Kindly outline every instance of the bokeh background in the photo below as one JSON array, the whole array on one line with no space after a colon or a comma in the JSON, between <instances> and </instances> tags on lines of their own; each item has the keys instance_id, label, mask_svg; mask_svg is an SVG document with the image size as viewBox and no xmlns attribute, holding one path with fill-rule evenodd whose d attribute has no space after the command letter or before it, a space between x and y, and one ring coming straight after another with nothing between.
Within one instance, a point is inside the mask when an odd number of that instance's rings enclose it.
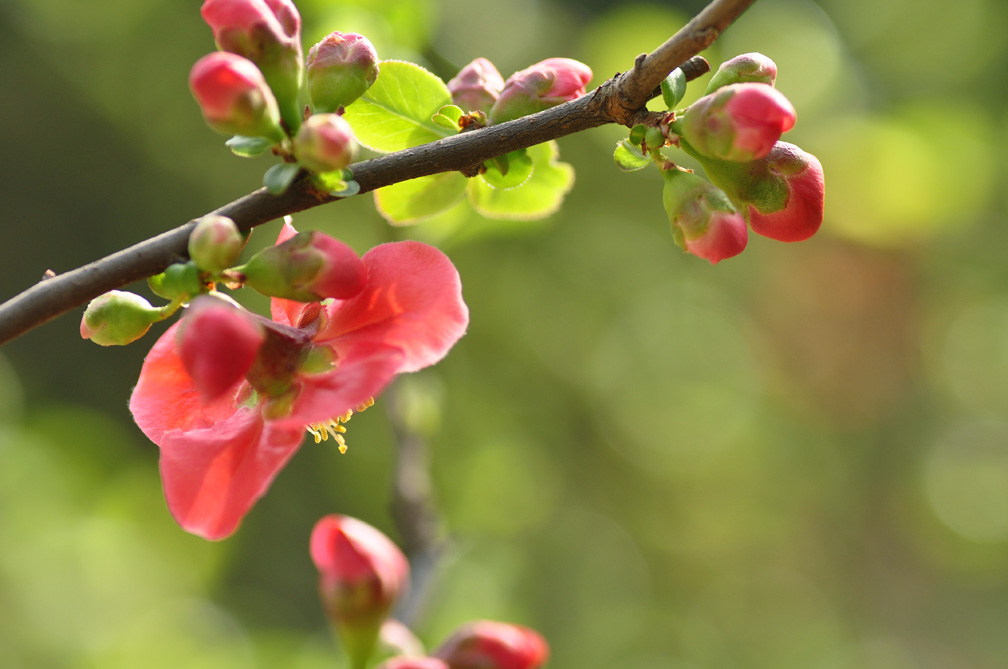
<instances>
[{"instance_id":1,"label":"bokeh background","mask_svg":"<svg viewBox=\"0 0 1008 669\"><path fill-rule=\"evenodd\" d=\"M681 669L757 668L982 669L1008 666L1008 218L1005 5L995 0L760 0L706 55L714 64L743 51L762 50L779 64L778 86L798 108L799 122L787 138L821 157L827 180L826 220L818 237L792 246L753 237L745 254L715 267L678 251L669 232L657 171L621 174L609 158L624 129L602 128L560 140L562 158L576 168L577 180L561 213L535 224L489 221L460 209L408 230L385 226L366 196L299 215L294 223L342 237L360 251L384 240L415 237L439 244L457 263L472 316L471 330L440 366L400 381L396 406L429 441L437 505L452 546L432 580L415 628L432 645L465 619L490 618L530 624L551 641L554 668ZM155 449L133 425L125 404L152 336L130 347L104 349L79 339L77 310L0 348L0 667L334 667L341 661L320 611L307 545L312 524L325 513L353 514L400 538L388 510L395 447L385 402L352 419L346 456L329 446L305 446L230 540L212 544L182 533L163 508ZM213 46L195 2L160 0L6 0L0 9L0 299L32 285L46 269L67 270L182 223L257 187L269 161L236 159L203 123L185 83L190 65ZM446 79L475 55L491 58L505 75L548 56L566 55L590 64L599 83L672 34L702 3L515 0L499 7L455 0L300 0L308 46L333 29L368 34L382 57L419 61ZM278 223L254 234L253 243L270 244Z\"/></svg>"}]
</instances>

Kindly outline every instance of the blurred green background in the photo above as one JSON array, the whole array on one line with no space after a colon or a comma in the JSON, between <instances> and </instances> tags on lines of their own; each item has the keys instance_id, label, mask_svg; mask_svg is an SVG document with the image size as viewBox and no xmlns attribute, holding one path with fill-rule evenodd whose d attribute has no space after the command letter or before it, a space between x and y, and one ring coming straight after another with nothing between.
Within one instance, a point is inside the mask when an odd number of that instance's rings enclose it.
<instances>
[{"instance_id":1,"label":"blurred green background","mask_svg":"<svg viewBox=\"0 0 1008 669\"><path fill-rule=\"evenodd\" d=\"M760 0L706 55L713 62L756 49L778 62L778 86L798 108L799 124L786 138L820 157L827 179L826 220L818 237L793 246L753 237L745 254L713 267L675 248L661 204L661 179L655 170L629 175L615 170L609 155L624 131L611 126L560 140L562 158L576 167L577 181L561 213L537 224L494 222L457 210L413 229L390 229L375 213L369 196L299 214L294 224L343 237L360 251L384 240L413 236L440 244L458 265L472 316L470 331L440 366L404 379L397 390L430 439L437 499L452 545L415 628L432 645L465 619L492 618L529 624L550 639L554 669L778 668L981 669L1008 666L1008 292L1006 197L1008 7L995 0ZM340 662L317 603L307 544L312 524L325 513L353 514L398 537L388 509L394 444L384 402L352 420L346 457L330 446L305 446L230 540L211 544L181 532L163 507L154 448L133 425L125 404L152 336L131 347L103 349L78 338L79 309L0 348L0 667L334 667ZM0 226L0 299L30 286L49 268L63 272L186 221L257 187L268 160L237 160L204 124L187 90L188 67L213 46L197 4L161 0L6 0L0 7ZM332 30L365 32L383 57L419 61L446 79L475 55L491 58L505 75L541 59L564 54L590 64L598 84L676 31L702 3L515 0L502 9L453 0L301 0L307 46ZM268 245L278 229L273 222L252 238Z\"/></svg>"}]
</instances>

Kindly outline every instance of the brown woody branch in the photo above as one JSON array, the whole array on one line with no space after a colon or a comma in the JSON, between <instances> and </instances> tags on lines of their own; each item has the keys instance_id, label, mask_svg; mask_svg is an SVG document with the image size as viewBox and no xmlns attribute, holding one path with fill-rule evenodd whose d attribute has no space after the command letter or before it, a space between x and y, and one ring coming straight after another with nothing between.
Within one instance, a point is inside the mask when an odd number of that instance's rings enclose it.
<instances>
[{"instance_id":1,"label":"brown woody branch","mask_svg":"<svg viewBox=\"0 0 1008 669\"><path fill-rule=\"evenodd\" d=\"M608 80L588 95L548 110L516 120L465 133L355 164L352 168L361 193L417 177L450 171L463 171L494 157L612 122L630 127L647 116L644 106L668 73L708 47L720 33L756 0L713 0L704 10L655 51L638 58L632 69ZM196 220L74 270L46 278L0 305L0 345L106 292L159 273L174 262L186 259L187 240ZM337 199L313 192L310 181L303 178L295 182L283 195L274 196L261 188L212 212L231 217L242 230Z\"/></svg>"}]
</instances>

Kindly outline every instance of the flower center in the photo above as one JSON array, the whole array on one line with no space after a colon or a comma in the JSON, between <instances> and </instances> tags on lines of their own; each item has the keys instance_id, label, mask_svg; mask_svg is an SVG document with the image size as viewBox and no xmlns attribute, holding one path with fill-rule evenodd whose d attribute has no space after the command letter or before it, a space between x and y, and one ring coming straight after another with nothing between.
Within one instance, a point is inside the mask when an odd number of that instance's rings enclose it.
<instances>
[{"instance_id":1,"label":"flower center","mask_svg":"<svg viewBox=\"0 0 1008 669\"><path fill-rule=\"evenodd\" d=\"M331 437L336 443L341 454L345 453L348 447L345 440L346 424L354 414L355 410L349 410L345 413L323 422L306 425L306 429L313 437L316 444L326 441ZM374 405L374 399L370 398L357 407L355 412L361 412Z\"/></svg>"}]
</instances>

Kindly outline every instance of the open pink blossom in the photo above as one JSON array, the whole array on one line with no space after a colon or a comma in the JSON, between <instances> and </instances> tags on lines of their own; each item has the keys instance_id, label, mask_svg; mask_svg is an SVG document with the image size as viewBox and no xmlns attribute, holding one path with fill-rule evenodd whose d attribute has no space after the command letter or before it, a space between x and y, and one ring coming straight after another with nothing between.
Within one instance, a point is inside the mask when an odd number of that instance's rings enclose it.
<instances>
[{"instance_id":1,"label":"open pink blossom","mask_svg":"<svg viewBox=\"0 0 1008 669\"><path fill-rule=\"evenodd\" d=\"M147 355L129 405L139 428L161 449L160 468L167 508L185 530L212 540L229 536L301 444L306 428L340 431L339 420L380 393L396 374L420 369L439 361L466 330L469 312L462 299L459 275L447 257L433 247L417 242L398 242L375 247L361 258L367 269L367 279L359 293L346 299L305 303L273 298L271 320L259 317L265 334L256 358L244 378L214 400L205 400L183 364L175 334L179 324L170 327ZM297 233L287 223L277 242L282 242Z\"/></svg>"}]
</instances>

